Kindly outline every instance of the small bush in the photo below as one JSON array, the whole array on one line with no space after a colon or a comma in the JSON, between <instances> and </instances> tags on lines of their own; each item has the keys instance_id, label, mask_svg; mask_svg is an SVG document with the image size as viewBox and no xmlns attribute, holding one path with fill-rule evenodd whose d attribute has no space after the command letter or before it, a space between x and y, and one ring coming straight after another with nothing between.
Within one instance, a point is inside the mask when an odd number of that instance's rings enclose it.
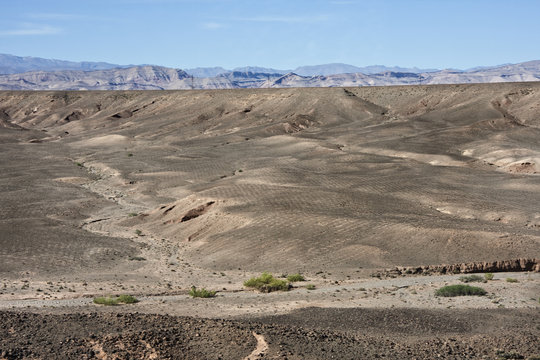
<instances>
[{"instance_id":1,"label":"small bush","mask_svg":"<svg viewBox=\"0 0 540 360\"><path fill-rule=\"evenodd\" d=\"M133 296L129 295L121 295L117 297L106 296L108 297L99 297L92 299L95 304L110 306L114 306L120 304L131 304L139 302L140 301Z\"/></svg>"},{"instance_id":2,"label":"small bush","mask_svg":"<svg viewBox=\"0 0 540 360\"><path fill-rule=\"evenodd\" d=\"M135 233L137 236L141 236L142 235L142 231L138 229L137 230L136 228Z\"/></svg>"},{"instance_id":3,"label":"small bush","mask_svg":"<svg viewBox=\"0 0 540 360\"><path fill-rule=\"evenodd\" d=\"M485 290L479 287L475 287L468 285L464 285L458 284L460 285L451 285L440 288L435 293L436 296L450 297L461 296L482 296L488 294Z\"/></svg>"},{"instance_id":4,"label":"small bush","mask_svg":"<svg viewBox=\"0 0 540 360\"><path fill-rule=\"evenodd\" d=\"M311 284L308 284L306 287L307 290L314 290L316 289L315 285Z\"/></svg>"},{"instance_id":5,"label":"small bush","mask_svg":"<svg viewBox=\"0 0 540 360\"><path fill-rule=\"evenodd\" d=\"M519 282L517 279L513 278L506 278L506 281L511 283L515 283Z\"/></svg>"},{"instance_id":6,"label":"small bush","mask_svg":"<svg viewBox=\"0 0 540 360\"><path fill-rule=\"evenodd\" d=\"M93 299L93 302L96 304L110 306L114 306L119 304L117 298L107 297L98 297Z\"/></svg>"},{"instance_id":7,"label":"small bush","mask_svg":"<svg viewBox=\"0 0 540 360\"><path fill-rule=\"evenodd\" d=\"M264 272L260 277L256 278L252 278L244 282L244 286L257 289L262 292L283 291L288 291L291 285L287 281L274 278L270 273Z\"/></svg>"},{"instance_id":8,"label":"small bush","mask_svg":"<svg viewBox=\"0 0 540 360\"><path fill-rule=\"evenodd\" d=\"M195 297L200 298L210 298L215 297L215 296L217 292L204 289L205 288L198 289L194 286L192 286L191 291L190 289L189 295L195 298Z\"/></svg>"},{"instance_id":9,"label":"small bush","mask_svg":"<svg viewBox=\"0 0 540 360\"><path fill-rule=\"evenodd\" d=\"M140 301L133 296L129 295L120 295L117 299L118 302L120 303L127 304L131 304L139 302Z\"/></svg>"},{"instance_id":10,"label":"small bush","mask_svg":"<svg viewBox=\"0 0 540 360\"><path fill-rule=\"evenodd\" d=\"M130 217L134 217L138 216L138 213L137 213L131 212L133 213L129 213L128 216Z\"/></svg>"},{"instance_id":11,"label":"small bush","mask_svg":"<svg viewBox=\"0 0 540 360\"><path fill-rule=\"evenodd\" d=\"M471 275L467 276L461 276L459 279L460 281L465 283L474 282L484 282L488 281L483 277L478 275Z\"/></svg>"},{"instance_id":12,"label":"small bush","mask_svg":"<svg viewBox=\"0 0 540 360\"><path fill-rule=\"evenodd\" d=\"M494 279L494 274L492 273L486 273L485 272L484 277L486 281L490 281Z\"/></svg>"},{"instance_id":13,"label":"small bush","mask_svg":"<svg viewBox=\"0 0 540 360\"><path fill-rule=\"evenodd\" d=\"M298 274L292 274L287 276L287 280L290 282L300 282L305 281L305 279L302 275L297 273Z\"/></svg>"}]
</instances>

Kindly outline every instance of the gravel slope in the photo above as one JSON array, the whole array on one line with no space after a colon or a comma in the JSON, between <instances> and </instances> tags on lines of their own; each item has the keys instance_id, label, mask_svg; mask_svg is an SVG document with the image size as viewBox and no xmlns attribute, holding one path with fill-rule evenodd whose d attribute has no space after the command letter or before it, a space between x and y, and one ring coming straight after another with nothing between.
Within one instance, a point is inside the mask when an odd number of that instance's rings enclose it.
<instances>
[{"instance_id":1,"label":"gravel slope","mask_svg":"<svg viewBox=\"0 0 540 360\"><path fill-rule=\"evenodd\" d=\"M0 312L0 319L3 325L0 331L0 357L7 359L43 358L86 359L123 359L128 358L157 359L243 359L258 349L257 344L263 339L267 346L258 358L277 359L362 359L382 358L395 359L413 358L422 359L459 359L496 358L498 354L518 354L524 358L540 354L540 319L537 312L509 310L472 311L446 310L433 311L419 310L385 310L308 308L287 315L248 320L230 320L198 319L160 315L126 314L77 314L59 315L12 312Z\"/></svg>"}]
</instances>

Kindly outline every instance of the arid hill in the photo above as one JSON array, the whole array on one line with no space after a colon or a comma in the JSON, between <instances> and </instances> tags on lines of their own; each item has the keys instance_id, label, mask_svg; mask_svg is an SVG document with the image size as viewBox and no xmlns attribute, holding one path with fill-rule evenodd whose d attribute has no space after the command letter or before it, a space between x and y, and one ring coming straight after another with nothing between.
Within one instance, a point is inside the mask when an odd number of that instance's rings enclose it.
<instances>
[{"instance_id":1,"label":"arid hill","mask_svg":"<svg viewBox=\"0 0 540 360\"><path fill-rule=\"evenodd\" d=\"M0 92L2 166L0 271L4 274L31 269L85 271L100 262L102 268L117 267L172 266L186 261L212 270L333 271L353 272L361 269L540 257L540 214L538 206L540 84L536 83L370 88L236 90L224 91L80 92ZM127 259L143 250L152 261L136 263Z\"/></svg>"}]
</instances>

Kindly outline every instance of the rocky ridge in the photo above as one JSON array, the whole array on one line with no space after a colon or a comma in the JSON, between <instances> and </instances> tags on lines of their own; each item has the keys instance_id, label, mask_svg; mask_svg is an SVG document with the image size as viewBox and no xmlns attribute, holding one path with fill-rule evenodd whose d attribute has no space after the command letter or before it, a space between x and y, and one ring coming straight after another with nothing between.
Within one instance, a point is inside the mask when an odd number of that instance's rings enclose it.
<instances>
[{"instance_id":1,"label":"rocky ridge","mask_svg":"<svg viewBox=\"0 0 540 360\"><path fill-rule=\"evenodd\" d=\"M390 277L412 275L452 274L465 273L496 272L518 272L527 271L540 272L540 259L531 259L522 258L518 259L484 262L477 262L456 264L446 265L448 264L434 265L430 265L414 267L397 267L380 271L373 274L374 277Z\"/></svg>"},{"instance_id":2,"label":"rocky ridge","mask_svg":"<svg viewBox=\"0 0 540 360\"><path fill-rule=\"evenodd\" d=\"M540 81L540 61L532 61L523 63L470 71L446 70L419 73L415 72L385 71L377 73L366 73L358 72L307 76L292 72L284 74L274 69L247 68L206 77L197 77L183 70L156 66L139 66L101 70L84 71L80 70L50 71L34 71L15 74L0 75L0 90L174 90L207 89L258 88L323 87L347 87L407 85L451 84L474 83L516 82ZM215 74L215 72L198 71L197 74Z\"/></svg>"}]
</instances>

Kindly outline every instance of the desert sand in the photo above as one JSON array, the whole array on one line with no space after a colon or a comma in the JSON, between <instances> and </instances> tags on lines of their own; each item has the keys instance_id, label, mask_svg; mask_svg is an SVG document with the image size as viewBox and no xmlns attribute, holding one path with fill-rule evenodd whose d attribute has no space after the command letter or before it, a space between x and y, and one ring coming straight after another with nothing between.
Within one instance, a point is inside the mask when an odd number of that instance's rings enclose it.
<instances>
[{"instance_id":1,"label":"desert sand","mask_svg":"<svg viewBox=\"0 0 540 360\"><path fill-rule=\"evenodd\" d=\"M383 269L540 258L540 83L503 84L330 88L169 91L0 92L0 314L4 324L0 338L0 358L213 358L233 359L258 358L492 358L499 356L540 356L540 272L496 272L494 280L481 285L489 295L485 297L436 298L433 291L446 284L459 284L459 274L381 276ZM244 281L267 270L275 275L302 273L308 281L295 284L289 292L257 293L242 286ZM94 296L129 293L142 300L138 304L108 307L91 304ZM192 285L219 291L215 299L193 299L187 294Z\"/></svg>"}]
</instances>

